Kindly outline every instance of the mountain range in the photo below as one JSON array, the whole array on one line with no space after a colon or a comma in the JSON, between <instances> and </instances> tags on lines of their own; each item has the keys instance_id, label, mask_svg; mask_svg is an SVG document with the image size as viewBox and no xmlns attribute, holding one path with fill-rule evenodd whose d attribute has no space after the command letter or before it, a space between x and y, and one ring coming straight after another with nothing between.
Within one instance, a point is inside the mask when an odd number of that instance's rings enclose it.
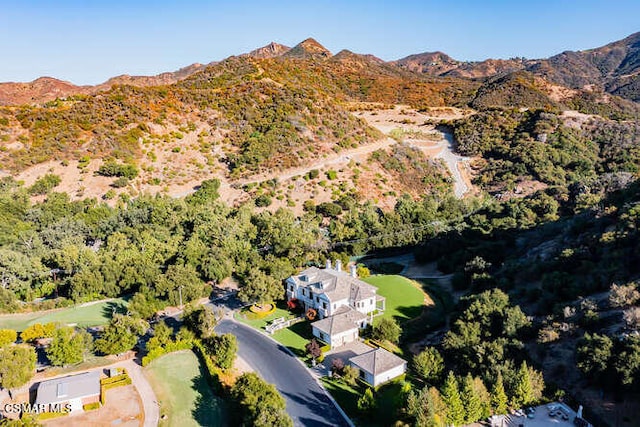
<instances>
[{"instance_id":1,"label":"mountain range","mask_svg":"<svg viewBox=\"0 0 640 427\"><path fill-rule=\"evenodd\" d=\"M477 62L459 61L441 52L427 52L408 56L394 61L386 62L372 55L360 55L344 50L335 55L311 37L293 47L272 42L267 45L240 56L258 59L270 59L280 57L284 59L311 59L359 62L363 66L373 63L388 66L386 70L395 69L433 77L447 77L476 80L484 80L522 71L529 73L550 83L572 89L602 90L636 102L640 101L640 32L619 41L613 42L598 48L581 51L567 51L546 59L489 59ZM217 62L213 62L206 65L195 63L173 72L167 72L152 76L135 76L123 75L114 77L101 84L93 86L78 86L68 82L49 77L42 77L27 83L0 83L0 105L10 105L47 102L62 97L78 94L91 94L110 89L114 85L129 85L143 87L173 84Z\"/></svg>"}]
</instances>

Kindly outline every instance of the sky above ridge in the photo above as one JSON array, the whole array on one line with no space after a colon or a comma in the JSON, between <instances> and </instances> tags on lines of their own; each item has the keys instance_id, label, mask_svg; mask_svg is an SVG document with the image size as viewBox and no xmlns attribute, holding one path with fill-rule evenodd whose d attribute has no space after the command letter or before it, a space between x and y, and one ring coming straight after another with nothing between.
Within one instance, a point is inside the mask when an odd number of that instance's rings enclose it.
<instances>
[{"instance_id":1,"label":"sky above ridge","mask_svg":"<svg viewBox=\"0 0 640 427\"><path fill-rule=\"evenodd\" d=\"M346 48L358 53L370 53L388 61L425 51L441 51L459 60L477 60L523 56L529 58L547 57L565 50L581 50L600 46L640 31L640 1L548 0L529 2L500 0L436 1L288 1L260 1L240 0L233 2L184 0L180 1L150 0L60 0L54 1L0 0L0 81L30 81L41 76L50 76L80 84L97 84L119 74L148 75L175 70L195 62L206 63L249 51L273 41L292 46L308 37L313 37L334 53Z\"/></svg>"}]
</instances>

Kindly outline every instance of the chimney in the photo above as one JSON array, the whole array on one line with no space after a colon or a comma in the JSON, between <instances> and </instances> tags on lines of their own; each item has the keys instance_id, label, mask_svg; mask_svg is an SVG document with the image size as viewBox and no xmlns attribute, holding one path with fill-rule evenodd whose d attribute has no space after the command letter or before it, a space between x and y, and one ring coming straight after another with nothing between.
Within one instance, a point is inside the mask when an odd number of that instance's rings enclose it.
<instances>
[{"instance_id":1,"label":"chimney","mask_svg":"<svg viewBox=\"0 0 640 427\"><path fill-rule=\"evenodd\" d=\"M354 278L357 278L357 266L354 264L353 263L350 267L350 276Z\"/></svg>"},{"instance_id":2,"label":"chimney","mask_svg":"<svg viewBox=\"0 0 640 427\"><path fill-rule=\"evenodd\" d=\"M341 260L336 260L335 263L335 269L337 272L341 272L342 271L342 267Z\"/></svg>"},{"instance_id":3,"label":"chimney","mask_svg":"<svg viewBox=\"0 0 640 427\"><path fill-rule=\"evenodd\" d=\"M325 268L327 269L331 269L331 261L332 260L328 259L327 258Z\"/></svg>"}]
</instances>

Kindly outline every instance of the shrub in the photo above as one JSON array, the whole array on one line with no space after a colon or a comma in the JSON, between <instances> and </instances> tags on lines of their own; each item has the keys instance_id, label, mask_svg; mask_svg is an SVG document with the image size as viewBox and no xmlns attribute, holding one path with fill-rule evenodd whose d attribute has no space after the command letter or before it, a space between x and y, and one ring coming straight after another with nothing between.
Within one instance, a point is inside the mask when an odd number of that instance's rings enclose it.
<instances>
[{"instance_id":1,"label":"shrub","mask_svg":"<svg viewBox=\"0 0 640 427\"><path fill-rule=\"evenodd\" d=\"M138 174L138 170L135 165L129 164L119 164L111 161L102 164L96 173L98 175L110 177L124 177L130 179L135 178Z\"/></svg>"},{"instance_id":2,"label":"shrub","mask_svg":"<svg viewBox=\"0 0 640 427\"><path fill-rule=\"evenodd\" d=\"M329 217L335 217L339 216L342 212L342 208L338 204L331 202L325 202L320 204L316 207L316 211L324 216Z\"/></svg>"},{"instance_id":3,"label":"shrub","mask_svg":"<svg viewBox=\"0 0 640 427\"><path fill-rule=\"evenodd\" d=\"M45 174L45 175L35 181L35 182L28 190L31 195L42 195L46 194L55 187L61 183L61 178L54 174Z\"/></svg>"},{"instance_id":4,"label":"shrub","mask_svg":"<svg viewBox=\"0 0 640 427\"><path fill-rule=\"evenodd\" d=\"M255 199L255 203L256 207L266 207L271 205L272 201L272 200L269 196L265 195L260 195Z\"/></svg>"},{"instance_id":5,"label":"shrub","mask_svg":"<svg viewBox=\"0 0 640 427\"><path fill-rule=\"evenodd\" d=\"M121 188L126 187L129 183L129 179L126 177L123 176L118 178L111 184L112 187L117 188Z\"/></svg>"},{"instance_id":6,"label":"shrub","mask_svg":"<svg viewBox=\"0 0 640 427\"><path fill-rule=\"evenodd\" d=\"M83 410L85 411L89 411L99 409L101 405L100 402L92 402L94 403L90 403L83 405Z\"/></svg>"},{"instance_id":7,"label":"shrub","mask_svg":"<svg viewBox=\"0 0 640 427\"><path fill-rule=\"evenodd\" d=\"M61 417L66 416L70 413L66 412L62 411L64 412L46 412L40 413L36 416L38 421L43 421Z\"/></svg>"}]
</instances>

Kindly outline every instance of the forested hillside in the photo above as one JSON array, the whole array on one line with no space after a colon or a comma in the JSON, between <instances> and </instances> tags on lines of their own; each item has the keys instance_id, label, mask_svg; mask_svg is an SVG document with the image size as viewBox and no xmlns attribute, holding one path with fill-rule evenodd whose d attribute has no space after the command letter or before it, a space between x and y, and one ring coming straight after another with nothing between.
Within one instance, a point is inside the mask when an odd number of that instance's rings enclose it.
<instances>
[{"instance_id":1,"label":"forested hillside","mask_svg":"<svg viewBox=\"0 0 640 427\"><path fill-rule=\"evenodd\" d=\"M417 265L444 273L444 288L432 287L446 303L436 321L420 319L404 335L403 349L420 386L397 397L404 400L397 420L420 425L436 425L444 419L456 425L486 417L488 413L558 398L589 404L588 415L599 425L615 414L613 425L625 425L628 407L637 408L640 367L639 219L640 128L635 80L637 35L599 50L567 54L534 63L523 59L483 64L480 71L441 54L420 55L392 63L344 50L335 55L310 38L293 48L275 44L189 72L169 84L149 86L118 85L94 94L75 94L39 104L0 107L0 312L22 312L117 296L131 296L129 310L147 318L161 308L210 296L213 286L231 277L239 284L239 298L245 302L284 300L282 280L302 268L338 258L346 265L352 257L414 254ZM61 192L58 171L73 169L82 183L91 175L108 181L95 198ZM481 409L465 413L455 394L482 395ZM170 177L187 175L187 167L201 171L169 198ZM425 369L426 358L442 368L435 374ZM468 191L454 193L454 183L468 184ZM589 62L588 75L570 73ZM15 178L20 173L33 179L26 185Z\"/></svg>"}]
</instances>

